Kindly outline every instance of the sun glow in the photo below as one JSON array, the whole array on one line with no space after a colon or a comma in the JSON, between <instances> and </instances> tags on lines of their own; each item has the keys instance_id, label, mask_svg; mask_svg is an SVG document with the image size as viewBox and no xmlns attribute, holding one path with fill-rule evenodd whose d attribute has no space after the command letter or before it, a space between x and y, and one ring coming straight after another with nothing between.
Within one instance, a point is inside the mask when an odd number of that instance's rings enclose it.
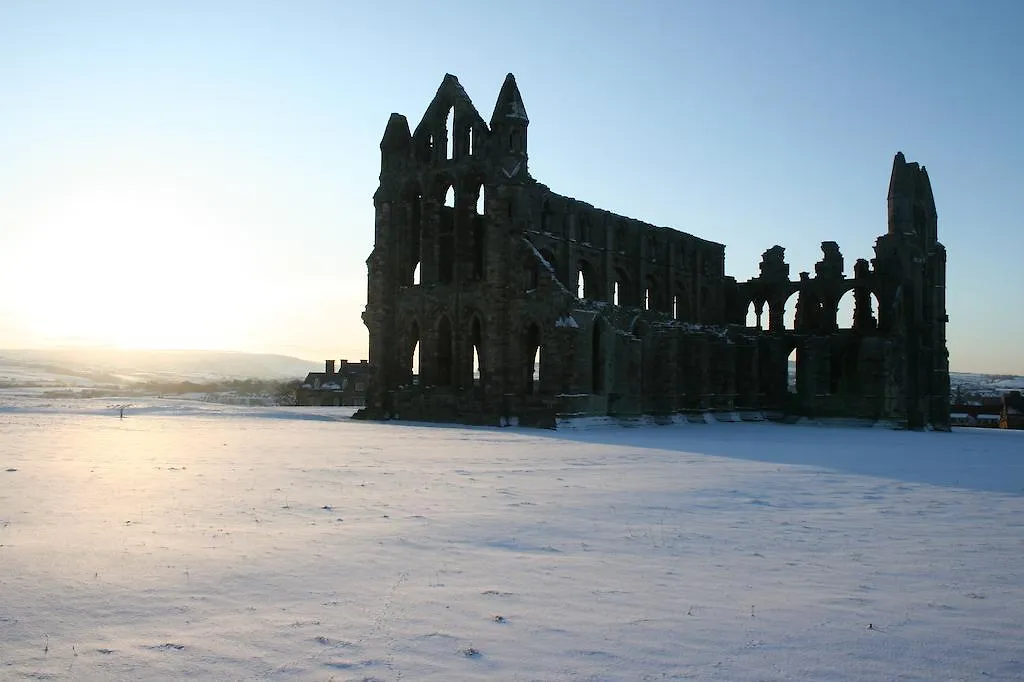
<instances>
[{"instance_id":1,"label":"sun glow","mask_svg":"<svg viewBox=\"0 0 1024 682\"><path fill-rule=\"evenodd\" d=\"M195 196L170 185L148 186L111 182L81 186L48 202L46 208L30 218L16 250L13 279L22 290L16 293L23 317L38 336L60 342L107 344L133 348L210 348L236 342L233 320L239 304L229 283L238 284L239 264L231 255L230 244L217 242L213 235L225 234L214 210Z\"/></svg>"}]
</instances>

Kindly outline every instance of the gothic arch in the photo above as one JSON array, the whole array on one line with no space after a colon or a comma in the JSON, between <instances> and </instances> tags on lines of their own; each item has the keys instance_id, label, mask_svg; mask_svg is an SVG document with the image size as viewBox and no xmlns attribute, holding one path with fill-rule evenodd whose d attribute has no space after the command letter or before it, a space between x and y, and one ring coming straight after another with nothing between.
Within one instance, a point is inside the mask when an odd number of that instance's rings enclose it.
<instances>
[{"instance_id":1,"label":"gothic arch","mask_svg":"<svg viewBox=\"0 0 1024 682\"><path fill-rule=\"evenodd\" d=\"M407 330L407 334L405 338L405 352L403 356L403 370L408 379L408 384L422 383L422 338L421 329L418 321L414 318L409 324Z\"/></svg>"},{"instance_id":2,"label":"gothic arch","mask_svg":"<svg viewBox=\"0 0 1024 682\"><path fill-rule=\"evenodd\" d=\"M576 294L579 299L596 300L599 298L600 292L597 273L594 267L585 259L580 258L577 262L576 275Z\"/></svg>"},{"instance_id":3,"label":"gothic arch","mask_svg":"<svg viewBox=\"0 0 1024 682\"><path fill-rule=\"evenodd\" d=\"M529 321L524 329L523 338L523 349L525 388L525 394L530 395L539 393L543 382L544 371L543 370L544 360L542 346L542 338L539 325L533 321Z\"/></svg>"},{"instance_id":4,"label":"gothic arch","mask_svg":"<svg viewBox=\"0 0 1024 682\"><path fill-rule=\"evenodd\" d=\"M460 202L460 189L455 181L446 174L441 174L435 182L437 188L444 203L437 208L439 212L436 245L437 261L436 265L437 279L440 284L452 284L455 275L456 253L456 233L457 207Z\"/></svg>"},{"instance_id":5,"label":"gothic arch","mask_svg":"<svg viewBox=\"0 0 1024 682\"><path fill-rule=\"evenodd\" d=\"M683 284L681 280L676 280L673 287L672 310L672 315L674 319L681 320L689 320L691 315L691 305L688 288Z\"/></svg>"},{"instance_id":6,"label":"gothic arch","mask_svg":"<svg viewBox=\"0 0 1024 682\"><path fill-rule=\"evenodd\" d=\"M660 292L657 280L654 275L648 275L645 279L645 288L643 294L643 306L645 310L656 311L661 309Z\"/></svg>"},{"instance_id":7,"label":"gothic arch","mask_svg":"<svg viewBox=\"0 0 1024 682\"><path fill-rule=\"evenodd\" d=\"M479 313L473 312L470 317L467 342L463 347L468 351L469 373L469 386L482 385L485 368L485 354L483 348L483 325Z\"/></svg>"},{"instance_id":8,"label":"gothic arch","mask_svg":"<svg viewBox=\"0 0 1024 682\"><path fill-rule=\"evenodd\" d=\"M622 267L616 267L611 300L614 305L623 306L635 305L628 272Z\"/></svg>"},{"instance_id":9,"label":"gothic arch","mask_svg":"<svg viewBox=\"0 0 1024 682\"><path fill-rule=\"evenodd\" d=\"M406 286L421 284L422 245L424 233L423 204L423 195L421 186L417 183L411 182L404 187L402 194L401 206L405 212L404 219L405 229L399 239L401 246L399 252L402 260L399 270L402 278L401 283Z\"/></svg>"},{"instance_id":10,"label":"gothic arch","mask_svg":"<svg viewBox=\"0 0 1024 682\"><path fill-rule=\"evenodd\" d=\"M783 322L783 328L786 330L797 330L796 310L802 293L802 289L797 288L785 293L784 298L780 297L771 308L778 306Z\"/></svg>"}]
</instances>

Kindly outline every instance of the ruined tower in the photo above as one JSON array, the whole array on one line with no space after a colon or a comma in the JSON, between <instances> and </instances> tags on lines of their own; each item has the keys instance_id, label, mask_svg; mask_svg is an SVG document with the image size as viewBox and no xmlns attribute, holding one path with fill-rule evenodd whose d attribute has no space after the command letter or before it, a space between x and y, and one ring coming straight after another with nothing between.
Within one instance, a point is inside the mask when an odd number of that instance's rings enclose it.
<instances>
[{"instance_id":1,"label":"ruined tower","mask_svg":"<svg viewBox=\"0 0 1024 682\"><path fill-rule=\"evenodd\" d=\"M552 191L529 174L528 114L514 76L506 75L488 123L481 116L454 75L447 74L414 130L403 115L391 114L382 137L380 183L375 195L375 241L369 258L367 304L363 315L370 341L370 384L361 418L552 426L574 416L703 420L710 413L733 420L791 416L850 417L914 428L948 429L948 366L945 341L945 251L937 240L935 207L926 171L897 154L889 187L889 230L877 241L873 263L857 258L850 278L837 242L822 242L822 260L793 280L781 245L765 250L759 276L742 283L725 274L725 246L671 228L652 225ZM837 309L846 294L854 301L854 320L846 327L837 324ZM789 358L796 354L795 382L790 382ZM795 324L787 324L785 310L796 307ZM748 308L756 313L755 323L744 321Z\"/></svg>"},{"instance_id":2,"label":"ruined tower","mask_svg":"<svg viewBox=\"0 0 1024 682\"><path fill-rule=\"evenodd\" d=\"M920 428L929 425L938 429L949 429L949 374L945 327L948 320L945 303L946 272L946 250L937 237L937 213L927 169L915 162L908 163L901 151L894 158L888 193L888 233L877 239L873 262L877 280L877 290L881 303L879 329L892 337L901 360L892 377L891 392L900 394L908 428Z\"/></svg>"}]
</instances>

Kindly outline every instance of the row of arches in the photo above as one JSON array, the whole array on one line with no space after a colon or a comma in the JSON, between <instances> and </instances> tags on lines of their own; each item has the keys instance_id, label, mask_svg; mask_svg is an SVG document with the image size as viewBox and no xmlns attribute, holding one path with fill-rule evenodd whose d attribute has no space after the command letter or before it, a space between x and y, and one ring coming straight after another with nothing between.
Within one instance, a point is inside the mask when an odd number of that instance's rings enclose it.
<instances>
[{"instance_id":1,"label":"row of arches","mask_svg":"<svg viewBox=\"0 0 1024 682\"><path fill-rule=\"evenodd\" d=\"M405 385L443 387L463 390L482 386L490 369L486 352L484 330L480 317L474 315L463 338L458 338L449 316L443 313L433 325L425 331L415 319L410 323L405 342L403 370L406 376ZM519 371L521 392L530 395L540 393L544 364L543 338L538 324L532 321L523 329L520 341L520 354Z\"/></svg>"},{"instance_id":2,"label":"row of arches","mask_svg":"<svg viewBox=\"0 0 1024 682\"><path fill-rule=\"evenodd\" d=\"M646 275L640 287L636 287L624 269L616 268L609 295L605 296L603 289L604 285L593 266L585 260L580 260L577 265L575 288L576 297L582 300L606 300L614 305L634 307L650 311L665 313L676 319L689 319L692 314L693 303L687 286L680 281L675 281L671 288L665 289L654 275Z\"/></svg>"},{"instance_id":3,"label":"row of arches","mask_svg":"<svg viewBox=\"0 0 1024 682\"><path fill-rule=\"evenodd\" d=\"M651 262L666 262L671 259L695 267L698 256L697 249L689 236L667 228L663 228L598 209L573 199L555 194L547 194L540 202L536 227L542 233L633 258L640 257Z\"/></svg>"},{"instance_id":4,"label":"row of arches","mask_svg":"<svg viewBox=\"0 0 1024 682\"><path fill-rule=\"evenodd\" d=\"M428 239L425 229L428 222L426 213L434 206L425 202L423 194L418 191L408 192L401 204L405 212L403 223L405 227L398 239L406 243L400 269L402 284L407 286L431 283L452 284L456 275L456 263L461 260L469 263L468 279L482 279L484 271L485 237L485 222L483 216L485 201L485 188L481 183L458 192L453 184L449 184L445 193L443 203L438 207L437 228L434 238L434 262L431 268L424 268L424 244ZM466 214L463 202L469 202L474 206L468 214L469 226L460 225L459 212Z\"/></svg>"},{"instance_id":5,"label":"row of arches","mask_svg":"<svg viewBox=\"0 0 1024 682\"><path fill-rule=\"evenodd\" d=\"M416 159L424 164L444 160L453 160L476 154L482 136L477 123L471 115L457 115L455 107L451 106L444 117L429 132L419 135L416 146Z\"/></svg>"},{"instance_id":6,"label":"row of arches","mask_svg":"<svg viewBox=\"0 0 1024 682\"><path fill-rule=\"evenodd\" d=\"M487 381L491 368L484 327L480 315L474 315L467 327L461 330L455 329L448 314L443 314L425 330L416 319L410 323L404 341L403 368L406 378L404 385L444 387L460 390L482 387ZM511 347L516 355L512 360L515 371L512 389L525 396L541 394L543 386L550 388L550 368L542 326L531 320L520 329L517 345ZM598 317L590 333L590 391L595 394L604 394L607 390L607 363L611 347L609 326Z\"/></svg>"},{"instance_id":7,"label":"row of arches","mask_svg":"<svg viewBox=\"0 0 1024 682\"><path fill-rule=\"evenodd\" d=\"M838 302L834 316L822 306L815 314L825 317L811 321L817 329L839 329L876 328L880 307L878 298L874 292L866 292L867 310L858 312L856 304L856 289L850 289L843 294ZM772 307L770 302L766 301L760 307L752 300L746 308L745 327L765 330L769 328L769 322ZM798 326L798 308L801 292L796 290L783 302L783 328L787 330L796 330ZM858 320L858 315L864 316L862 320Z\"/></svg>"}]
</instances>

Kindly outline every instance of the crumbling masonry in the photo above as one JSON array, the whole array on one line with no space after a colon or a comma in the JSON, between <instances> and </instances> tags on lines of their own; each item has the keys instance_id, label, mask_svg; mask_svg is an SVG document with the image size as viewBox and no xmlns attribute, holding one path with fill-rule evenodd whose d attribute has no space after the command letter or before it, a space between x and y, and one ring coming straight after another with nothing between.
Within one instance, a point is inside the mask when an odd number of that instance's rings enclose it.
<instances>
[{"instance_id":1,"label":"crumbling masonry","mask_svg":"<svg viewBox=\"0 0 1024 682\"><path fill-rule=\"evenodd\" d=\"M742 283L724 273L724 245L622 216L555 193L531 177L528 170L528 116L513 75L507 75L488 126L454 76L447 74L418 126L411 133L406 117L392 113L382 140L380 183L375 196L375 246L368 260L368 298L363 319L369 331L370 385L362 418L553 426L562 418L581 415L654 416L667 419L718 412L731 418L850 417L910 428L949 429L949 384L945 326L945 249L937 240L936 210L926 169L895 155L888 195L888 232L877 239L873 261L858 259L849 278L836 242L824 242L816 270L793 280L780 245L764 251L758 277ZM836 317L841 298L850 291L855 301L852 327L840 329ZM795 300L795 323L786 328L785 307ZM789 357L796 351L795 385L790 379Z\"/></svg>"}]
</instances>

